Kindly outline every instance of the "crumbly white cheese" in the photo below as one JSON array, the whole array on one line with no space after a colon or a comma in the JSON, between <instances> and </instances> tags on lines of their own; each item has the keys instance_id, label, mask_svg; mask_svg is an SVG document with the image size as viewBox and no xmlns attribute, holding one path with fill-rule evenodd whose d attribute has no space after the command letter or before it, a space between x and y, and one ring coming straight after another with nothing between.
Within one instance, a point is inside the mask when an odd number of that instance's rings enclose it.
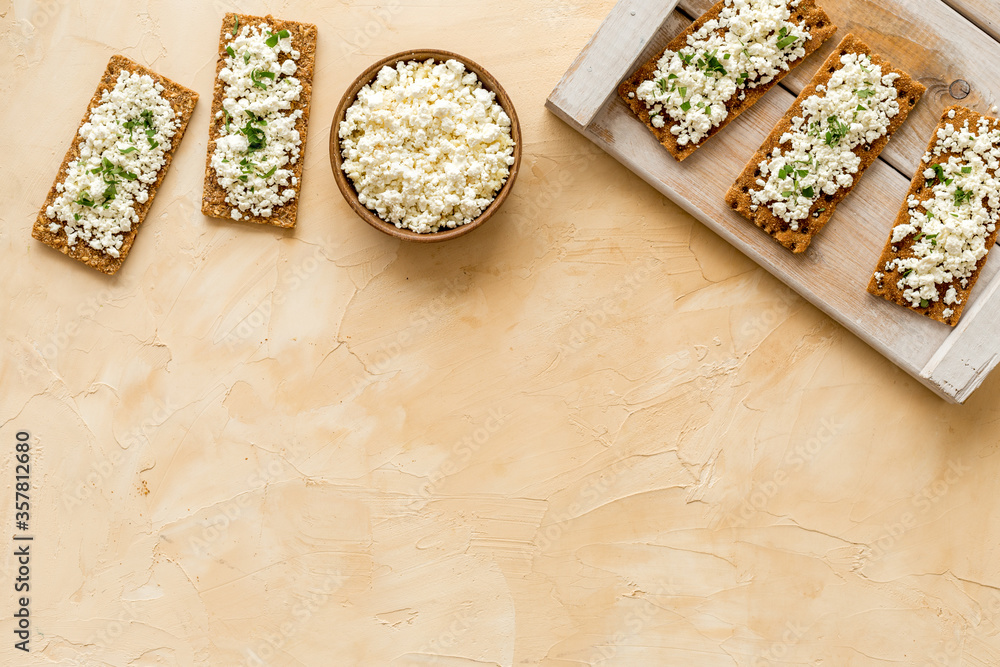
<instances>
[{"instance_id":1,"label":"crumbly white cheese","mask_svg":"<svg viewBox=\"0 0 1000 667\"><path fill-rule=\"evenodd\" d=\"M232 206L230 216L237 221L247 215L269 218L277 207L286 204L296 196L298 184L292 169L300 157L301 138L295 126L303 111L291 107L300 99L303 84L295 76L299 54L293 47L293 38L287 30L274 33L266 23L256 25L246 25L226 44L227 56L217 78L225 84L223 109L216 114L215 122L220 132L211 160L219 184L226 192L226 202Z\"/></svg>"},{"instance_id":2,"label":"crumbly white cheese","mask_svg":"<svg viewBox=\"0 0 1000 667\"><path fill-rule=\"evenodd\" d=\"M455 59L442 63L428 62L398 62L395 67L384 66L374 81L360 90L339 128L344 171L354 185L362 204L398 227L425 234L472 222L493 200L509 175L514 147L511 119L495 100L495 94L483 88L476 75Z\"/></svg>"},{"instance_id":3,"label":"crumbly white cheese","mask_svg":"<svg viewBox=\"0 0 1000 667\"><path fill-rule=\"evenodd\" d=\"M176 113L163 95L164 87L149 76L122 70L114 86L105 92L79 131L79 157L68 164L65 179L56 186L58 196L46 210L51 233L65 229L68 245L73 246L80 241L115 258L119 257L124 237L139 219L134 205L148 202L150 186L155 183L177 129Z\"/></svg>"},{"instance_id":4,"label":"crumbly white cheese","mask_svg":"<svg viewBox=\"0 0 1000 667\"><path fill-rule=\"evenodd\" d=\"M862 160L853 151L859 145L870 145L888 132L891 119L899 114L898 92L894 84L900 75L892 73L886 74L864 54L846 53L840 59L841 66L831 75L828 84L816 86L816 93L803 100L800 115L793 117L789 131L782 135L780 142L790 148L775 147L770 157L759 164L761 174L749 194L753 203L767 206L775 217L789 224L791 230L798 231L801 221L808 218L815 202L823 195L832 195L853 185Z\"/></svg>"},{"instance_id":5,"label":"crumbly white cheese","mask_svg":"<svg viewBox=\"0 0 1000 667\"><path fill-rule=\"evenodd\" d=\"M808 26L800 26L790 21L791 11L800 4L800 0L728 0L718 17L707 22L688 37L686 46L678 51L667 50L659 60L652 79L640 83L635 95L647 105L654 127L661 128L669 123L679 145L697 144L728 117L727 102L736 97L744 100L746 91L771 82L794 61L805 56L805 43L812 38Z\"/></svg>"},{"instance_id":6,"label":"crumbly white cheese","mask_svg":"<svg viewBox=\"0 0 1000 667\"><path fill-rule=\"evenodd\" d=\"M947 306L962 304L955 285L967 288L980 260L987 255L986 240L995 230L1000 211L1000 182L995 174L1000 167L1000 131L996 122L983 119L971 129L967 120L961 129L950 123L938 130L935 146L925 157L924 163L935 161L934 166L925 170L922 175L927 181L924 198L910 197L908 201L909 220L893 229L891 243L896 244L912 237L913 241L906 256L887 262L886 269L896 271L899 276L896 285L911 306L924 308L940 300ZM948 318L955 311L949 307L942 314ZM952 110L947 117L952 120L955 115ZM942 297L941 288L948 285Z\"/></svg>"}]
</instances>

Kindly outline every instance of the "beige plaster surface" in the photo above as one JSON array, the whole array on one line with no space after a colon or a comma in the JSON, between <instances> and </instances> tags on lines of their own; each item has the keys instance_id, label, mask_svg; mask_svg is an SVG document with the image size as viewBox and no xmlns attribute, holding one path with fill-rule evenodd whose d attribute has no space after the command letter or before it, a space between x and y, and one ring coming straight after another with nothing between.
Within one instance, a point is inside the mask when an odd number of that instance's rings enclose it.
<instances>
[{"instance_id":1,"label":"beige plaster surface","mask_svg":"<svg viewBox=\"0 0 1000 667\"><path fill-rule=\"evenodd\" d=\"M543 109L546 95L614 3L610 0L166 1L0 0L0 480L4 546L0 566L0 663L40 665L761 665L1000 665L999 378L995 376L964 406L947 405L741 255ZM467 54L497 76L516 103L525 137L521 176L502 213L473 234L443 245L411 246L381 235L354 216L336 189L328 161L329 118L355 74L384 55L417 46ZM120 275L101 276L30 239L31 224L109 56L120 52L200 92L203 101ZM318 24L318 67L298 228L286 231L208 219L199 210L218 28L223 12L239 10ZM18 430L32 433L31 654L13 650L13 448Z\"/></svg>"}]
</instances>

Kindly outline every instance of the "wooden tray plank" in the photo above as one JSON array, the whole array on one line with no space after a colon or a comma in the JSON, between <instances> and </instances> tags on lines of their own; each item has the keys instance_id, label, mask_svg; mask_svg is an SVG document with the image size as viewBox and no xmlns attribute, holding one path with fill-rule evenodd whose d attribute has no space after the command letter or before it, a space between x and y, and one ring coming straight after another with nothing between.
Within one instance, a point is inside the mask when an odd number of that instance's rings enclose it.
<instances>
[{"instance_id":1,"label":"wooden tray plank","mask_svg":"<svg viewBox=\"0 0 1000 667\"><path fill-rule=\"evenodd\" d=\"M652 33L675 9L678 0L667 0L659 2L649 2L642 0L620 0L564 75L546 105L565 121L579 128L587 126L606 103L618 84L628 73L646 45L645 35Z\"/></svg>"},{"instance_id":2,"label":"wooden tray plank","mask_svg":"<svg viewBox=\"0 0 1000 667\"><path fill-rule=\"evenodd\" d=\"M801 66L789 74L780 84L797 95L809 82L817 69L847 33L852 32L897 67L907 72L927 87L927 93L883 151L881 158L909 177L913 174L944 109L958 103L985 114L1000 101L1000 78L996 74L996 63L1000 63L1000 44L940 0L817 0L838 27L838 33ZM677 7L692 17L700 16L715 3L710 0L682 0ZM971 89L965 99L957 99L948 91L956 80L965 80ZM999 5L1000 0L981 0Z\"/></svg>"},{"instance_id":3,"label":"wooden tray plank","mask_svg":"<svg viewBox=\"0 0 1000 667\"><path fill-rule=\"evenodd\" d=\"M1000 4L995 0L943 0L950 6L976 25L985 32L1000 42Z\"/></svg>"},{"instance_id":4,"label":"wooden tray plank","mask_svg":"<svg viewBox=\"0 0 1000 667\"><path fill-rule=\"evenodd\" d=\"M957 402L963 402L978 388L1000 360L997 333L1000 329L1000 280L995 279L970 304L958 325L921 373L922 378L953 396Z\"/></svg>"}]
</instances>

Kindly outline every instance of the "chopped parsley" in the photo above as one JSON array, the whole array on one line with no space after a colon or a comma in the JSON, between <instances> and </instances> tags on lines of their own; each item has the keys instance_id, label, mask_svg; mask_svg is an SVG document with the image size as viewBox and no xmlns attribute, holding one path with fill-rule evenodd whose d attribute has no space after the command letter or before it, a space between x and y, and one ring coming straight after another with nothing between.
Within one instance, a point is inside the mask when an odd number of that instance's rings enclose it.
<instances>
[{"instance_id":1,"label":"chopped parsley","mask_svg":"<svg viewBox=\"0 0 1000 667\"><path fill-rule=\"evenodd\" d=\"M780 50L782 50L793 44L799 40L799 37L794 35L790 35L787 26L780 29L776 46Z\"/></svg>"},{"instance_id":2,"label":"chopped parsley","mask_svg":"<svg viewBox=\"0 0 1000 667\"><path fill-rule=\"evenodd\" d=\"M716 73L725 76L729 73L717 57L717 50L711 52L707 52L699 57L695 64L697 68L702 70L707 74Z\"/></svg>"},{"instance_id":3,"label":"chopped parsley","mask_svg":"<svg viewBox=\"0 0 1000 667\"><path fill-rule=\"evenodd\" d=\"M835 116L830 116L827 121L828 129L825 136L825 143L829 146L834 146L839 144L850 132L850 127Z\"/></svg>"},{"instance_id":4,"label":"chopped parsley","mask_svg":"<svg viewBox=\"0 0 1000 667\"><path fill-rule=\"evenodd\" d=\"M265 42L267 46L273 48L278 44L279 39L283 39L289 37L290 33L286 30L282 30L277 33L271 33L269 38Z\"/></svg>"},{"instance_id":5,"label":"chopped parsley","mask_svg":"<svg viewBox=\"0 0 1000 667\"><path fill-rule=\"evenodd\" d=\"M251 74L252 85L261 89L266 89L266 86L262 79L267 78L273 81L275 78L275 73L268 71L261 71L254 69Z\"/></svg>"}]
</instances>

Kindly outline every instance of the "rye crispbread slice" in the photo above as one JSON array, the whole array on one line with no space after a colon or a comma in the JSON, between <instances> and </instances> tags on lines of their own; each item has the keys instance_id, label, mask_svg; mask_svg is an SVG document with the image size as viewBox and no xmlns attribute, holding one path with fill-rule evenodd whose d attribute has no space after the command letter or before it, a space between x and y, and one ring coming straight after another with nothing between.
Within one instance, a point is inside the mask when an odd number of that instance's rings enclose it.
<instances>
[{"instance_id":1,"label":"rye crispbread slice","mask_svg":"<svg viewBox=\"0 0 1000 667\"><path fill-rule=\"evenodd\" d=\"M939 300L931 303L927 308L915 307L906 300L896 284L902 276L896 267L890 271L885 270L886 264L895 259L911 257L916 235L912 234L893 245L891 230L875 272L883 274L882 281L877 280L874 272L868 287L868 292L953 327L958 324L972 291L989 256L989 252L996 242L997 234L996 230L986 238L987 254L978 263L973 275L969 278L967 287L963 288L960 281L938 286ZM938 146L937 132L950 123L959 129L967 122L971 131L977 128L981 119L985 118L990 122L991 130L998 127L1000 120L983 115L964 107L954 106L944 110L941 122L935 129L926 151L930 153ZM932 156L929 163L921 162L915 174L894 225L907 224L910 219L908 201L911 196L923 201L922 195L933 190L927 187L923 172L937 164L946 163L951 156L962 157L960 153L946 152L939 156ZM960 303L945 305L943 299L945 294L951 286L956 290ZM949 318L943 315L946 308L953 311ZM948 118L949 111L955 111L955 119Z\"/></svg>"},{"instance_id":2,"label":"rye crispbread slice","mask_svg":"<svg viewBox=\"0 0 1000 667\"><path fill-rule=\"evenodd\" d=\"M801 93L761 147L750 160L741 175L727 193L726 200L730 207L762 229L794 253L802 253L807 249L813 239L831 218L838 205L855 187L868 167L875 161L895 131L900 128L927 88L904 72L895 68L852 34L848 34ZM901 76L893 83L899 94L900 113L891 120L887 134L870 145L861 144L853 149L862 162L850 188L841 188L833 195L822 194L814 203L807 218L799 222L799 230L793 231L788 223L775 217L767 205L759 205L756 211L751 210L752 202L748 192L757 187L756 182L760 175L759 164L769 158L774 148L790 149L790 143L781 143L781 137L790 130L792 119L800 115L802 102L816 93L817 86L827 84L833 74L840 66L839 58L848 53L869 55L873 63L881 67L883 74L895 73Z\"/></svg>"},{"instance_id":3,"label":"rye crispbread slice","mask_svg":"<svg viewBox=\"0 0 1000 667\"><path fill-rule=\"evenodd\" d=\"M676 136L669 131L678 123L673 122L660 129L652 125L648 109L642 99L628 97L630 93L635 93L641 83L653 78L658 62L666 51L677 51L686 46L688 37L699 29L708 21L718 18L725 5L725 0L721 0L672 41L665 50L660 52L619 85L618 94L634 113L646 126L677 161L683 161L740 115L754 104L833 35L837 29L825 12L812 0L802 0L800 5L792 10L791 23L810 26L812 38L804 46L806 55L789 63L789 69L778 74L775 79L758 87L745 89L745 98L740 101L736 95L726 103L728 115L717 127L712 128L702 140L695 144L679 145Z\"/></svg>"},{"instance_id":4,"label":"rye crispbread slice","mask_svg":"<svg viewBox=\"0 0 1000 667\"><path fill-rule=\"evenodd\" d=\"M197 93L121 55L114 55L110 59L106 69L76 131L74 139L63 160L51 189L37 217L32 230L32 237L62 253L108 275L114 275L123 264L133 244L139 228L152 205L157 191L167 174L175 152L180 144L198 99ZM171 149L164 155L165 163L158 172L156 181L149 186L147 202L133 204L138 220L124 236L122 247L117 258L89 246L86 242L79 240L72 246L68 246L65 226L55 233L49 230L50 219L44 213L58 196L57 185L65 180L69 163L77 159L84 140L79 137L79 130L89 119L93 109L100 104L103 93L113 88L122 70L147 75L164 87L163 96L170 104L177 116L178 128L171 142Z\"/></svg>"},{"instance_id":5,"label":"rye crispbread slice","mask_svg":"<svg viewBox=\"0 0 1000 667\"><path fill-rule=\"evenodd\" d=\"M235 206L226 203L226 190L219 185L211 160L218 139L225 124L225 118L216 118L225 97L225 85L217 76L224 67L226 55L225 46L231 38L238 18L240 26L267 23L273 32L288 30L291 35L293 48L300 52L295 75L302 83L302 92L298 101L292 103L290 111L302 109L303 114L296 122L295 128L299 133L301 142L299 159L290 169L297 180L295 197L286 204L274 208L271 216L266 218L245 213L240 220L260 224L268 224L284 228L295 227L299 202L301 198L302 177L305 155L317 40L317 26L310 24L276 19L270 15L264 17L231 13L227 13L223 19L220 34L213 101L211 111L203 193L202 214L217 218L232 219L230 213Z\"/></svg>"}]
</instances>

